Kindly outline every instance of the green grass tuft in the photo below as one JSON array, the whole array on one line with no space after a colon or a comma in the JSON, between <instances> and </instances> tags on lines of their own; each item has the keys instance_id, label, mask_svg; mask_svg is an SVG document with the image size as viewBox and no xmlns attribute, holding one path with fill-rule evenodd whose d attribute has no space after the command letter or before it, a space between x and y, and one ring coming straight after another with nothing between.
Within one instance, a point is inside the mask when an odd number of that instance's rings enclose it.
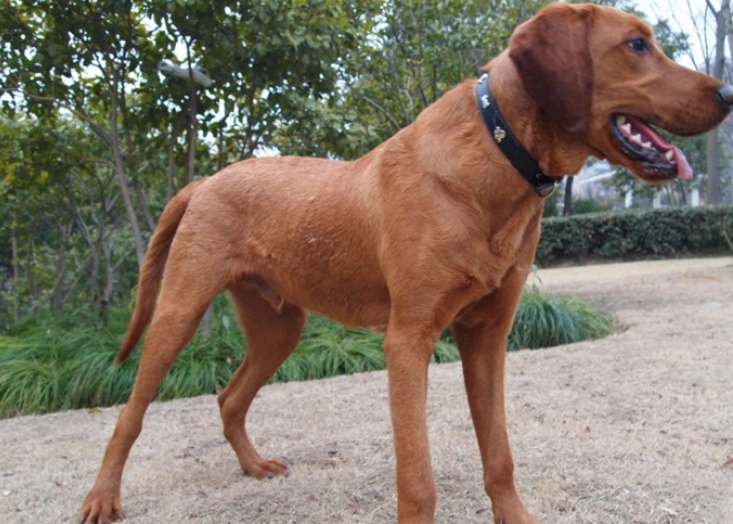
<instances>
[{"instance_id":1,"label":"green grass tuft","mask_svg":"<svg viewBox=\"0 0 733 524\"><path fill-rule=\"evenodd\" d=\"M547 297L534 290L526 291L516 313L514 324L508 340L508 350L531 349L549 347L591 339L601 338L611 334L613 321L609 315L594 308L585 302L570 297Z\"/></svg>"}]
</instances>

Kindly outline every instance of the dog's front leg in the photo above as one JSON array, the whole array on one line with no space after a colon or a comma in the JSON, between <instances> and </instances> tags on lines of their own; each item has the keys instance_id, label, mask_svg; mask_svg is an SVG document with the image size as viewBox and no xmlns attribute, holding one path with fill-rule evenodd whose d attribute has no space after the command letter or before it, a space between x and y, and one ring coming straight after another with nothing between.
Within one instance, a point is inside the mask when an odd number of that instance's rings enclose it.
<instances>
[{"instance_id":1,"label":"dog's front leg","mask_svg":"<svg viewBox=\"0 0 733 524\"><path fill-rule=\"evenodd\" d=\"M454 335L461 355L465 382L469 403L483 463L485 489L491 500L495 522L506 524L539 524L525 509L516 490L514 479L514 465L508 438L504 400L504 380L507 338L512 326L515 312L521 297L527 275L526 271L514 269L504 279L501 286L481 301L463 318L453 326Z\"/></svg>"},{"instance_id":2,"label":"dog's front leg","mask_svg":"<svg viewBox=\"0 0 733 524\"><path fill-rule=\"evenodd\" d=\"M389 395L396 459L396 474L399 524L433 524L436 501L436 490L432 474L426 417L427 371L433 348L439 334L426 337L425 330L389 326L384 343L384 348L388 371Z\"/></svg>"}]
</instances>

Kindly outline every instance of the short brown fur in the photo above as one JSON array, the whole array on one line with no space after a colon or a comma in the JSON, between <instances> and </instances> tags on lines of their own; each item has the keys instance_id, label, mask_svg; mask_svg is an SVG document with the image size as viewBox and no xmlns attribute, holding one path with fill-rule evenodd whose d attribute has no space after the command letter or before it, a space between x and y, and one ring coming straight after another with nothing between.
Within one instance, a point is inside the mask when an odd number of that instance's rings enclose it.
<instances>
[{"instance_id":1,"label":"short brown fur","mask_svg":"<svg viewBox=\"0 0 733 524\"><path fill-rule=\"evenodd\" d=\"M309 309L346 324L387 331L384 343L397 465L398 520L401 524L433 522L436 496L430 461L426 416L427 368L435 342L446 327L452 326L462 359L466 387L481 454L486 492L491 499L495 521L507 524L537 524L516 493L504 408L504 370L506 341L540 235L540 220L544 202L514 169L492 141L474 102L475 81L464 81L423 112L417 120L361 159L349 162L303 158L271 158L243 161L186 187L165 207L141 271L136 309L118 358L121 362L133 350L152 317L134 390L118 421L96 481L79 514L82 522L111 522L121 516L120 483L127 456L142 427L143 416L166 372L194 333L206 308L222 289L230 292L249 345L244 362L218 397L225 434L244 472L259 479L287 472L286 464L260 457L247 435L244 420L255 394L296 347ZM721 123L729 110L717 99L718 81L674 64L663 55L647 27L634 17L604 6L555 4L518 28L507 50L489 64L492 93L515 134L551 177L577 172L590 154L625 166L645 181L659 181L642 164L624 155L611 136L609 121L616 111L636 115L681 135L701 133ZM626 42L640 36L652 43L649 54L635 55ZM161 278L164 283L153 315L155 299Z\"/></svg>"}]
</instances>

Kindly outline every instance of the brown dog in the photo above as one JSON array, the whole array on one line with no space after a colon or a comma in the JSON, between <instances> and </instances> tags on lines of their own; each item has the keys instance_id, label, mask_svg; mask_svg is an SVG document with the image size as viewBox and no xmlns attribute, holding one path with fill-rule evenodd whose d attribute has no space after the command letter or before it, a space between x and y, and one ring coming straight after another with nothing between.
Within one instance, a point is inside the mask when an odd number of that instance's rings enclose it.
<instances>
[{"instance_id":1,"label":"brown dog","mask_svg":"<svg viewBox=\"0 0 733 524\"><path fill-rule=\"evenodd\" d=\"M114 521L121 515L120 486L124 464L142 425L143 416L166 372L194 333L205 310L219 292L228 289L249 343L244 362L218 398L225 434L246 474L261 478L284 473L287 465L258 455L245 431L245 416L256 393L296 347L309 309L346 324L387 331L384 343L397 464L398 521L402 524L432 522L437 497L432 475L426 423L427 366L435 343L443 329L452 325L462 359L466 388L482 457L485 487L492 504L495 521L507 524L536 524L517 495L505 419L503 383L506 341L540 235L540 219L544 201L497 147L503 135L487 130L474 96L476 81L465 81L424 111L414 123L359 160L348 162L302 158L272 158L243 161L184 188L166 207L151 242L140 277L137 305L118 360L129 355L152 317L134 390L118 421L95 484L85 501L79 518L85 523ZM518 28L507 50L489 64L491 93L514 134L551 178L577 172L590 154L626 167L642 179L653 183L691 174L683 155L647 126L650 122L680 136L701 133L721 123L733 103L733 87L679 66L664 56L648 27L634 17L604 6L555 4ZM156 290L165 277L154 317Z\"/></svg>"}]
</instances>

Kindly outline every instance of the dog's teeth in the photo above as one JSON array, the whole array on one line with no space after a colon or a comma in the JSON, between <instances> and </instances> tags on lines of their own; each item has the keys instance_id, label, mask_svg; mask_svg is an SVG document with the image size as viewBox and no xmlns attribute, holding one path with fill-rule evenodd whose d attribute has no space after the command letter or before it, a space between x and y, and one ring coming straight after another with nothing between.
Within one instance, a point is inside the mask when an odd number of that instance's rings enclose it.
<instances>
[{"instance_id":1,"label":"dog's teeth","mask_svg":"<svg viewBox=\"0 0 733 524\"><path fill-rule=\"evenodd\" d=\"M652 149L652 146L650 142L644 142L641 144L643 148L648 149Z\"/></svg>"},{"instance_id":2,"label":"dog's teeth","mask_svg":"<svg viewBox=\"0 0 733 524\"><path fill-rule=\"evenodd\" d=\"M627 122L627 124L619 126L619 127L626 135L630 135L631 131L631 124L628 124Z\"/></svg>"},{"instance_id":3,"label":"dog's teeth","mask_svg":"<svg viewBox=\"0 0 733 524\"><path fill-rule=\"evenodd\" d=\"M631 141L640 145L641 145L641 135L639 134L637 134L630 137L630 141Z\"/></svg>"},{"instance_id":4,"label":"dog's teeth","mask_svg":"<svg viewBox=\"0 0 733 524\"><path fill-rule=\"evenodd\" d=\"M616 122L619 127L625 124L627 120L625 116L621 115L617 116Z\"/></svg>"},{"instance_id":5,"label":"dog's teeth","mask_svg":"<svg viewBox=\"0 0 733 524\"><path fill-rule=\"evenodd\" d=\"M668 150L665 154L665 156L668 161L672 163L674 163L674 154L673 150Z\"/></svg>"}]
</instances>

